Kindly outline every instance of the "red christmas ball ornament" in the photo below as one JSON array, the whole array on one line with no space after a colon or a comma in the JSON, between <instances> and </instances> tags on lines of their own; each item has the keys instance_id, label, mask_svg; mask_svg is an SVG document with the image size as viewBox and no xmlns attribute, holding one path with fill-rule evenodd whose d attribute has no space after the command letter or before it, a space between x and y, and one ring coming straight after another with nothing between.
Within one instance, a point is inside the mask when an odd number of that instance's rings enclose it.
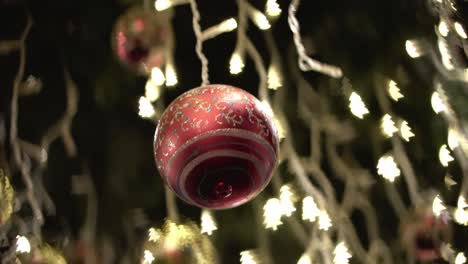
<instances>
[{"instance_id":1,"label":"red christmas ball ornament","mask_svg":"<svg viewBox=\"0 0 468 264\"><path fill-rule=\"evenodd\" d=\"M165 61L165 50L169 37L169 28L168 26L169 20L166 13L159 13L149 10L145 10L140 7L135 7L130 9L116 20L112 36L112 44L117 57L121 63L132 69L146 74L150 72L153 67L161 67Z\"/></svg>"},{"instance_id":2,"label":"red christmas ball ornament","mask_svg":"<svg viewBox=\"0 0 468 264\"><path fill-rule=\"evenodd\" d=\"M252 95L241 89L226 85L209 85L193 89L184 93L173 101L164 112L159 121L154 140L154 150L155 160L160 174L167 185L183 200L198 207L214 209L223 209L235 207L247 202L257 195L269 183L277 162L278 150L278 136L273 119L260 101Z\"/></svg>"}]
</instances>

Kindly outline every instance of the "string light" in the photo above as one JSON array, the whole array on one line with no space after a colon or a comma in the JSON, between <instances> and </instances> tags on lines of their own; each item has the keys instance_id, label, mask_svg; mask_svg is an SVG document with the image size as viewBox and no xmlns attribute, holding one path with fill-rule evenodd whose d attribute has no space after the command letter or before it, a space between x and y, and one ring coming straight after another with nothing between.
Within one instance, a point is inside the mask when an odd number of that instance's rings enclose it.
<instances>
[{"instance_id":1,"label":"string light","mask_svg":"<svg viewBox=\"0 0 468 264\"><path fill-rule=\"evenodd\" d=\"M297 263L298 264L312 264L310 257L307 255L305 254L301 256Z\"/></svg>"},{"instance_id":2,"label":"string light","mask_svg":"<svg viewBox=\"0 0 468 264\"><path fill-rule=\"evenodd\" d=\"M155 84L151 79L148 79L145 86L145 96L150 102L154 102L160 97L161 91L160 92L161 87L160 86Z\"/></svg>"},{"instance_id":3,"label":"string light","mask_svg":"<svg viewBox=\"0 0 468 264\"><path fill-rule=\"evenodd\" d=\"M323 211L320 211L319 220L319 229L322 230L327 231L332 225L331 219L330 218L328 214L325 210L321 210Z\"/></svg>"},{"instance_id":4,"label":"string light","mask_svg":"<svg viewBox=\"0 0 468 264\"><path fill-rule=\"evenodd\" d=\"M334 250L334 254L333 263L336 264L348 264L349 262L349 260L352 256L349 251L347 247L344 242L339 242L341 243L338 243Z\"/></svg>"},{"instance_id":5,"label":"string light","mask_svg":"<svg viewBox=\"0 0 468 264\"><path fill-rule=\"evenodd\" d=\"M459 252L456 257L454 261L454 264L462 264L466 263L466 259L467 260L463 252Z\"/></svg>"},{"instance_id":6,"label":"string light","mask_svg":"<svg viewBox=\"0 0 468 264\"><path fill-rule=\"evenodd\" d=\"M264 210L264 223L266 228L270 228L276 231L278 226L282 224L281 220L282 214L282 209L280 200L276 198L272 198L268 200L267 201L263 208Z\"/></svg>"},{"instance_id":7,"label":"string light","mask_svg":"<svg viewBox=\"0 0 468 264\"><path fill-rule=\"evenodd\" d=\"M434 111L437 114L443 111L446 111L447 108L440 96L438 92L434 92L431 97L431 104Z\"/></svg>"},{"instance_id":8,"label":"string light","mask_svg":"<svg viewBox=\"0 0 468 264\"><path fill-rule=\"evenodd\" d=\"M282 10L281 10L279 5L276 0L267 0L266 4L265 9L266 14L271 17L276 17L280 15Z\"/></svg>"},{"instance_id":9,"label":"string light","mask_svg":"<svg viewBox=\"0 0 468 264\"><path fill-rule=\"evenodd\" d=\"M165 68L166 86L170 87L175 86L178 82L177 74L176 73L173 65L171 64L173 63L168 63Z\"/></svg>"},{"instance_id":10,"label":"string light","mask_svg":"<svg viewBox=\"0 0 468 264\"><path fill-rule=\"evenodd\" d=\"M241 73L245 65L244 64L242 56L237 51L232 54L230 61L230 73L235 75Z\"/></svg>"},{"instance_id":11,"label":"string light","mask_svg":"<svg viewBox=\"0 0 468 264\"><path fill-rule=\"evenodd\" d=\"M278 88L282 86L282 81L278 71L274 65L270 65L270 66L268 69L267 80L268 84L268 88L273 90L277 90Z\"/></svg>"},{"instance_id":12,"label":"string light","mask_svg":"<svg viewBox=\"0 0 468 264\"><path fill-rule=\"evenodd\" d=\"M154 117L155 112L154 108L150 101L150 100L143 96L139 98L139 115L144 118L151 118L153 115Z\"/></svg>"},{"instance_id":13,"label":"string light","mask_svg":"<svg viewBox=\"0 0 468 264\"><path fill-rule=\"evenodd\" d=\"M205 234L211 235L213 231L217 230L217 226L215 221L211 213L207 210L203 210L201 216L201 232L202 234L207 233Z\"/></svg>"},{"instance_id":14,"label":"string light","mask_svg":"<svg viewBox=\"0 0 468 264\"><path fill-rule=\"evenodd\" d=\"M449 150L447 149L447 145L443 144L440 148L439 153L439 160L441 164L445 167L447 167L450 162L454 160L454 159L451 155Z\"/></svg>"},{"instance_id":15,"label":"string light","mask_svg":"<svg viewBox=\"0 0 468 264\"><path fill-rule=\"evenodd\" d=\"M382 157L378 160L377 169L377 173L383 177L391 182L394 182L395 178L399 176L400 176L400 171L397 166L396 162L394 160L393 156L389 155L387 155Z\"/></svg>"},{"instance_id":16,"label":"string light","mask_svg":"<svg viewBox=\"0 0 468 264\"><path fill-rule=\"evenodd\" d=\"M240 260L241 264L257 264L257 258L255 253L251 250L246 250L248 251L242 251L240 254Z\"/></svg>"},{"instance_id":17,"label":"string light","mask_svg":"<svg viewBox=\"0 0 468 264\"><path fill-rule=\"evenodd\" d=\"M442 63L447 70L453 70L456 68L455 67L452 61L452 57L447 43L444 39L439 38L438 41L438 47L441 55Z\"/></svg>"},{"instance_id":18,"label":"string light","mask_svg":"<svg viewBox=\"0 0 468 264\"><path fill-rule=\"evenodd\" d=\"M263 13L258 10L254 8L250 8L250 13L252 17L253 21L257 26L260 30L266 30L270 28L271 26L267 18Z\"/></svg>"},{"instance_id":19,"label":"string light","mask_svg":"<svg viewBox=\"0 0 468 264\"><path fill-rule=\"evenodd\" d=\"M148 250L145 250L144 253L143 259L142 263L145 264L149 264L154 263L152 262L156 259L155 258L152 253Z\"/></svg>"},{"instance_id":20,"label":"string light","mask_svg":"<svg viewBox=\"0 0 468 264\"><path fill-rule=\"evenodd\" d=\"M438 26L438 30L440 34L444 37L447 37L449 32L449 28L447 24L444 20L441 20Z\"/></svg>"},{"instance_id":21,"label":"string light","mask_svg":"<svg viewBox=\"0 0 468 264\"><path fill-rule=\"evenodd\" d=\"M468 226L468 205L464 197L462 196L461 196L458 198L457 207L454 213L454 220L459 224L463 225Z\"/></svg>"},{"instance_id":22,"label":"string light","mask_svg":"<svg viewBox=\"0 0 468 264\"><path fill-rule=\"evenodd\" d=\"M411 129L411 128L408 124L408 122L403 120L400 125L400 135L405 141L409 142L410 140L410 138L415 136Z\"/></svg>"},{"instance_id":23,"label":"string light","mask_svg":"<svg viewBox=\"0 0 468 264\"><path fill-rule=\"evenodd\" d=\"M29 240L24 236L16 236L16 252L19 253L29 253L31 250L31 246Z\"/></svg>"},{"instance_id":24,"label":"string light","mask_svg":"<svg viewBox=\"0 0 468 264\"><path fill-rule=\"evenodd\" d=\"M397 85L397 83L392 80L390 80L388 84L388 92L390 96L393 100L397 102L400 99L404 97L400 92L400 90Z\"/></svg>"},{"instance_id":25,"label":"string light","mask_svg":"<svg viewBox=\"0 0 468 264\"><path fill-rule=\"evenodd\" d=\"M437 195L434 199L432 205L432 211L435 216L438 217L440 216L442 212L446 210L446 208L441 199L439 195Z\"/></svg>"},{"instance_id":26,"label":"string light","mask_svg":"<svg viewBox=\"0 0 468 264\"><path fill-rule=\"evenodd\" d=\"M320 210L314 200L313 198L314 197L308 196L303 199L302 215L302 219L305 220L307 220L311 222L314 222L320 215Z\"/></svg>"},{"instance_id":27,"label":"string light","mask_svg":"<svg viewBox=\"0 0 468 264\"><path fill-rule=\"evenodd\" d=\"M295 194L294 193L289 185L285 185L280 188L280 196L281 210L283 215L288 216L288 217L292 215L292 213L296 211L296 209L294 205L295 198Z\"/></svg>"},{"instance_id":28,"label":"string light","mask_svg":"<svg viewBox=\"0 0 468 264\"><path fill-rule=\"evenodd\" d=\"M367 114L369 113L369 111L365 105L361 98L356 92L352 92L349 98L349 107L352 113L352 114L361 119Z\"/></svg>"},{"instance_id":29,"label":"string light","mask_svg":"<svg viewBox=\"0 0 468 264\"><path fill-rule=\"evenodd\" d=\"M167 9L171 7L172 5L172 4L171 0L156 0L154 6L155 4L155 9L158 11L162 11Z\"/></svg>"},{"instance_id":30,"label":"string light","mask_svg":"<svg viewBox=\"0 0 468 264\"><path fill-rule=\"evenodd\" d=\"M459 22L455 22L454 25L455 30L456 32L461 38L466 39L467 39L467 35L463 27Z\"/></svg>"},{"instance_id":31,"label":"string light","mask_svg":"<svg viewBox=\"0 0 468 264\"><path fill-rule=\"evenodd\" d=\"M157 67L153 67L151 71L151 80L154 84L155 85L160 86L164 84L165 82L165 78L164 74L161 69Z\"/></svg>"},{"instance_id":32,"label":"string light","mask_svg":"<svg viewBox=\"0 0 468 264\"><path fill-rule=\"evenodd\" d=\"M405 45L406 51L411 58L417 58L423 55L422 49L419 45L417 41L411 40L407 40L405 43Z\"/></svg>"},{"instance_id":33,"label":"string light","mask_svg":"<svg viewBox=\"0 0 468 264\"><path fill-rule=\"evenodd\" d=\"M156 228L150 228L148 231L148 241L155 242L156 242L160 239L161 235L160 231L155 229Z\"/></svg>"},{"instance_id":34,"label":"string light","mask_svg":"<svg viewBox=\"0 0 468 264\"><path fill-rule=\"evenodd\" d=\"M458 137L456 131L450 128L448 132L447 142L449 147L449 148L453 150L459 146Z\"/></svg>"},{"instance_id":35,"label":"string light","mask_svg":"<svg viewBox=\"0 0 468 264\"><path fill-rule=\"evenodd\" d=\"M384 135L389 138L393 136L394 133L398 131L398 130L395 125L395 123L392 119L392 118L389 114L385 114L382 119L381 122L381 128Z\"/></svg>"}]
</instances>

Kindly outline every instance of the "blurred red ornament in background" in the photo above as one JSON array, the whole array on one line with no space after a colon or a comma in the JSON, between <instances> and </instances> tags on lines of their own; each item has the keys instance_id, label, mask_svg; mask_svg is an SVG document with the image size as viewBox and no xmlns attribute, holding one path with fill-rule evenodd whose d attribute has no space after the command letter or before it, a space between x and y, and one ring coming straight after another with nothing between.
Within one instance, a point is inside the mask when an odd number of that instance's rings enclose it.
<instances>
[{"instance_id":1,"label":"blurred red ornament in background","mask_svg":"<svg viewBox=\"0 0 468 264\"><path fill-rule=\"evenodd\" d=\"M133 7L117 19L112 35L112 45L115 53L119 61L131 69L144 74L150 73L153 67L160 67L166 62L165 53L169 37L169 19L167 13L157 13L151 10L145 10L140 7Z\"/></svg>"},{"instance_id":2,"label":"blurred red ornament in background","mask_svg":"<svg viewBox=\"0 0 468 264\"><path fill-rule=\"evenodd\" d=\"M277 162L278 150L278 136L272 116L262 103L252 95L241 89L226 85L209 85L189 90L173 101L163 113L157 127L154 140L154 151L156 163L161 176L167 185L184 201L202 208L219 209L231 208L247 202L257 195L269 183Z\"/></svg>"}]
</instances>

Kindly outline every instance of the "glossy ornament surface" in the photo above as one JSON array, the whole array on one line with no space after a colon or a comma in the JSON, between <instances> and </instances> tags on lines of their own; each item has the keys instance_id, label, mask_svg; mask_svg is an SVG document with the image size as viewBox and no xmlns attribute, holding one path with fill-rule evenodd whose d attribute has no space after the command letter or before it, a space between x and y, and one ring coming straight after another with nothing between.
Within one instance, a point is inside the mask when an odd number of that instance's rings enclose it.
<instances>
[{"instance_id":1,"label":"glossy ornament surface","mask_svg":"<svg viewBox=\"0 0 468 264\"><path fill-rule=\"evenodd\" d=\"M161 176L165 182L180 198L189 203L203 208L218 209L231 208L245 203L254 197L269 183L276 165L278 153L278 136L273 119L260 101L244 90L226 85L209 85L187 91L172 102L162 115L157 127L154 140L154 151L156 163Z\"/></svg>"},{"instance_id":2,"label":"glossy ornament surface","mask_svg":"<svg viewBox=\"0 0 468 264\"><path fill-rule=\"evenodd\" d=\"M150 73L153 67L161 67L165 61L165 51L169 37L168 16L164 13L157 13L152 10L145 10L141 7L133 7L117 19L112 35L112 43L114 51L119 61L131 69L144 74Z\"/></svg>"}]
</instances>

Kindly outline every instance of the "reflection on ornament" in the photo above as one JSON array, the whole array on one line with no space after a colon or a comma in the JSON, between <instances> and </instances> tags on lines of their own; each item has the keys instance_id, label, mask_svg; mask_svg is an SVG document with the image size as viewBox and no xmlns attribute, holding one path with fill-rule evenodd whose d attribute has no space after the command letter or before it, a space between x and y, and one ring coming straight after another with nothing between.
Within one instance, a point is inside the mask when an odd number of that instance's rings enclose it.
<instances>
[{"instance_id":1,"label":"reflection on ornament","mask_svg":"<svg viewBox=\"0 0 468 264\"><path fill-rule=\"evenodd\" d=\"M439 214L439 217L433 214L430 200L424 202L426 203L414 208L404 219L401 226L402 235L401 235L403 246L415 257L420 261L427 262L435 261L441 257L441 246L445 243L451 242L452 236L452 228L450 224L447 220L444 213Z\"/></svg>"},{"instance_id":2,"label":"reflection on ornament","mask_svg":"<svg viewBox=\"0 0 468 264\"><path fill-rule=\"evenodd\" d=\"M158 13L138 7L130 8L126 13L119 17L114 27L112 38L112 44L117 57L120 62L130 68L144 74L149 74L154 67L161 67L164 63L166 59L164 53L169 39L168 14Z\"/></svg>"},{"instance_id":3,"label":"reflection on ornament","mask_svg":"<svg viewBox=\"0 0 468 264\"><path fill-rule=\"evenodd\" d=\"M159 172L165 182L180 198L189 203L203 208L218 209L231 208L242 204L252 199L267 185L270 180L277 161L278 149L278 135L273 119L266 111L263 104L250 94L241 89L225 85L209 85L190 90L174 100L163 113L160 119L155 133L154 146L155 158Z\"/></svg>"}]
</instances>

